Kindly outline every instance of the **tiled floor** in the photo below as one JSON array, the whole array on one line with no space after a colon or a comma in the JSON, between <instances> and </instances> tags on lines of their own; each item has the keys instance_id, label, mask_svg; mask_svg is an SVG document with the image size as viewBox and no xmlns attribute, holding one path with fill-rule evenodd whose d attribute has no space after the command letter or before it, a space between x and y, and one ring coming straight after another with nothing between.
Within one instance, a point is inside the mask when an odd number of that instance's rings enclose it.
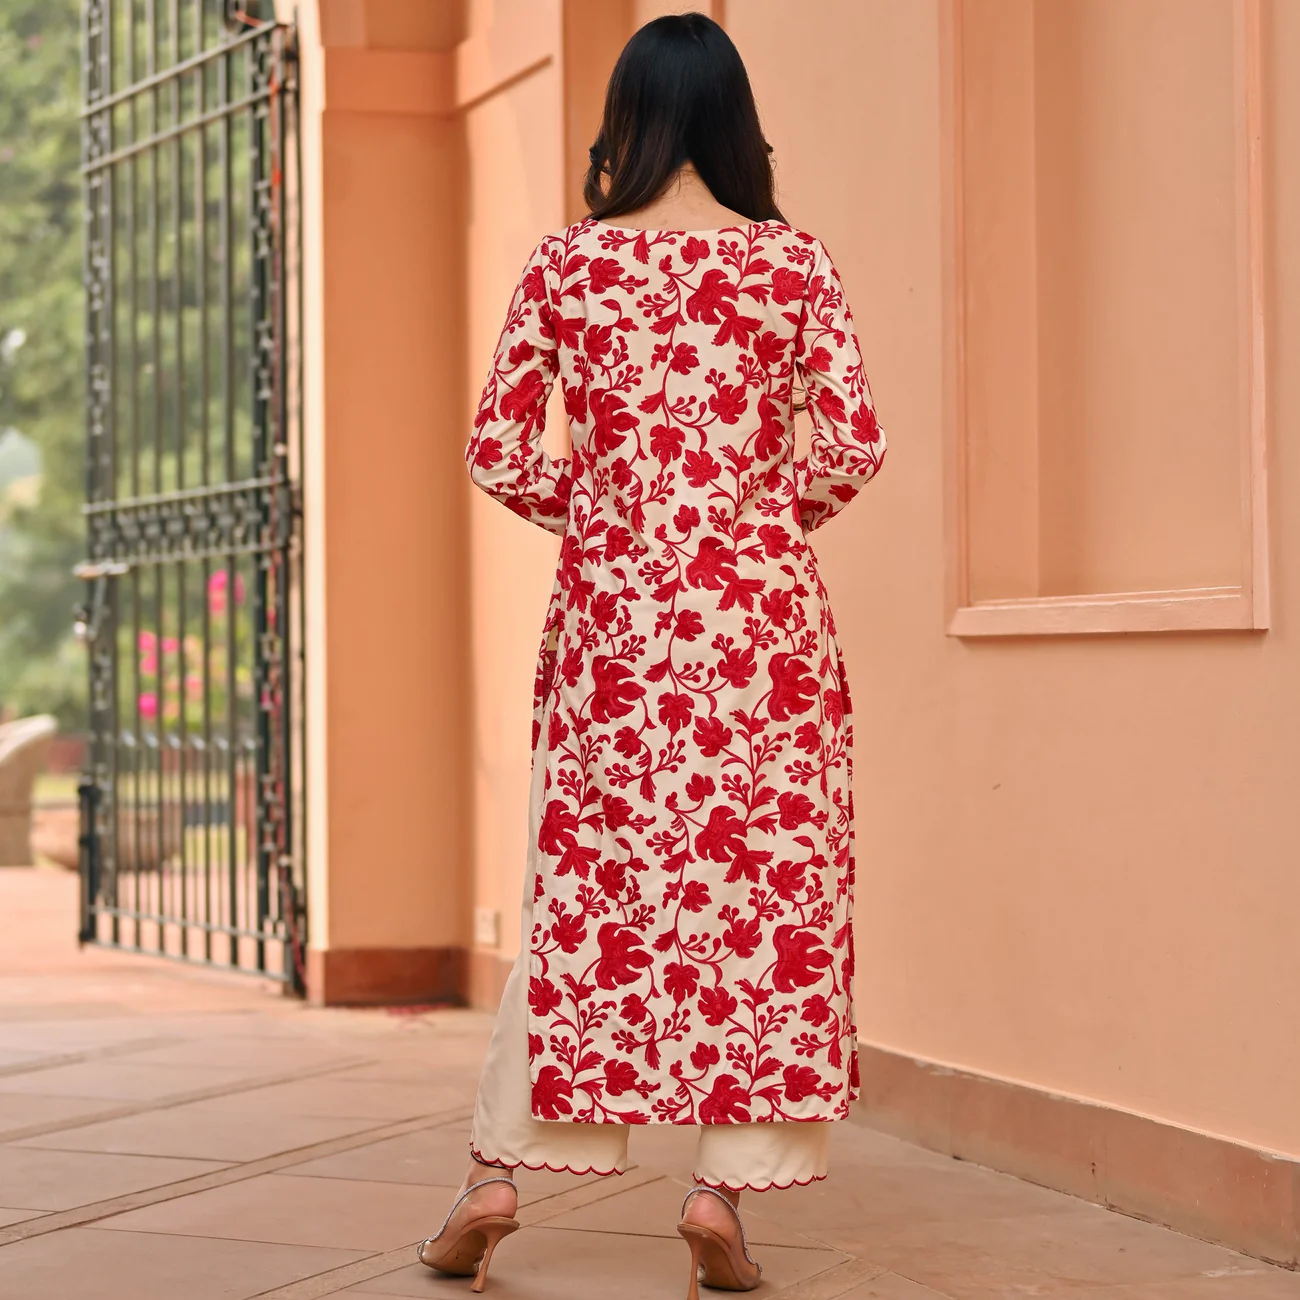
<instances>
[{"instance_id":1,"label":"tiled floor","mask_svg":"<svg viewBox=\"0 0 1300 1300\"><path fill-rule=\"evenodd\" d=\"M461 1175L475 1074L490 1018L463 1010L409 1014L312 1010L257 985L165 964L76 948L71 941L75 882L59 873L0 869L0 1300L310 1300L317 1297L468 1297L468 1282L436 1276L413 1262L414 1242L435 1229ZM855 1119L837 1132L832 1179L813 1187L745 1199L750 1240L766 1271L759 1296L811 1300L973 1300L1028 1297L1074 1300L1300 1300L1300 1275L888 1138ZM633 1134L634 1170L616 1180L522 1173L522 1232L503 1244L487 1292L499 1300L646 1300L683 1295L688 1257L673 1228L690 1163L692 1132L648 1130Z\"/></svg>"}]
</instances>

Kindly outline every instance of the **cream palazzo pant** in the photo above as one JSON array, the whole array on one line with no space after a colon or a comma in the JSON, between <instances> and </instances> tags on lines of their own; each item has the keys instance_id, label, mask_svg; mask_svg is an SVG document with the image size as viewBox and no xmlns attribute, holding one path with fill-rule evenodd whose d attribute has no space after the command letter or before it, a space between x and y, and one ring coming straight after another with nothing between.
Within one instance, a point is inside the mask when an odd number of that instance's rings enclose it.
<instances>
[{"instance_id":1,"label":"cream palazzo pant","mask_svg":"<svg viewBox=\"0 0 1300 1300\"><path fill-rule=\"evenodd\" d=\"M577 1173L620 1174L627 1170L629 1125L614 1123L597 1124L539 1120L532 1117L527 1020L534 856L545 766L540 754L533 768L530 804L530 845L525 872L520 951L507 980L478 1089L471 1134L471 1154L482 1163ZM738 1190L765 1190L803 1184L826 1177L829 1122L778 1122L699 1125L693 1176L696 1182Z\"/></svg>"}]
</instances>

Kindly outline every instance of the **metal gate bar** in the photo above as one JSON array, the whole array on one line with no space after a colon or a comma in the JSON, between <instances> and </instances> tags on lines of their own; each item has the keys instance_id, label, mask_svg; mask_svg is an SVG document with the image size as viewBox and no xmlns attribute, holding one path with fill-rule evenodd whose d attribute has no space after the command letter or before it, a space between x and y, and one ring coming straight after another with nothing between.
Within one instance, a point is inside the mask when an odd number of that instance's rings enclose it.
<instances>
[{"instance_id":1,"label":"metal gate bar","mask_svg":"<svg viewBox=\"0 0 1300 1300\"><path fill-rule=\"evenodd\" d=\"M299 569L300 360L290 278L298 255L296 83L292 29L258 17L256 5L204 0L85 0L83 11L83 173L86 203L88 560L77 568L91 591L80 622L90 652L91 746L82 788L82 941L243 970L302 987L305 913L301 802L301 607Z\"/></svg>"}]
</instances>

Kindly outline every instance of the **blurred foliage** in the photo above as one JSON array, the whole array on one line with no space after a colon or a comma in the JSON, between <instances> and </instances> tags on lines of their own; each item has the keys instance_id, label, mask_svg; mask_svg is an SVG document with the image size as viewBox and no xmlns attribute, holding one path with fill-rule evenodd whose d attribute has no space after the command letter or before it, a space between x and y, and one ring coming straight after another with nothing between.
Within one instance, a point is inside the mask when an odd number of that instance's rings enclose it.
<instances>
[{"instance_id":1,"label":"blurred foliage","mask_svg":"<svg viewBox=\"0 0 1300 1300\"><path fill-rule=\"evenodd\" d=\"M73 609L83 595L70 570L85 546L80 511L84 482L82 392L83 374L82 228L79 165L79 6L76 0L0 0L0 430L17 429L39 448L42 471L39 493L6 493L0 504L0 528L4 533L0 571L0 706L17 712L54 711L65 727L84 728L85 659L70 638Z\"/></svg>"}]
</instances>

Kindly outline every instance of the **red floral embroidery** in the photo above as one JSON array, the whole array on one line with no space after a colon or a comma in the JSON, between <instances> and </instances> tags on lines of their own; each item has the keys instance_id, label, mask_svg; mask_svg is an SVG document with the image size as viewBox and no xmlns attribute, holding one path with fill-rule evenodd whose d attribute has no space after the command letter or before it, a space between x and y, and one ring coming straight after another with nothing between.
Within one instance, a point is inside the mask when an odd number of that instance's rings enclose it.
<instances>
[{"instance_id":1,"label":"red floral embroidery","mask_svg":"<svg viewBox=\"0 0 1300 1300\"><path fill-rule=\"evenodd\" d=\"M533 1114L547 1120L702 1123L834 1119L858 1092L852 993L851 709L831 611L806 535L840 510L879 469L885 450L841 284L823 245L775 220L718 232L629 232L586 220L542 241L519 279L465 453L473 479L515 512L564 537L535 676L533 759L545 764L544 795L532 813L538 862L530 953L529 1028ZM541 449L548 394L559 377L574 450L554 460ZM814 430L810 455L795 458L792 411L796 377L806 389Z\"/></svg>"}]
</instances>

